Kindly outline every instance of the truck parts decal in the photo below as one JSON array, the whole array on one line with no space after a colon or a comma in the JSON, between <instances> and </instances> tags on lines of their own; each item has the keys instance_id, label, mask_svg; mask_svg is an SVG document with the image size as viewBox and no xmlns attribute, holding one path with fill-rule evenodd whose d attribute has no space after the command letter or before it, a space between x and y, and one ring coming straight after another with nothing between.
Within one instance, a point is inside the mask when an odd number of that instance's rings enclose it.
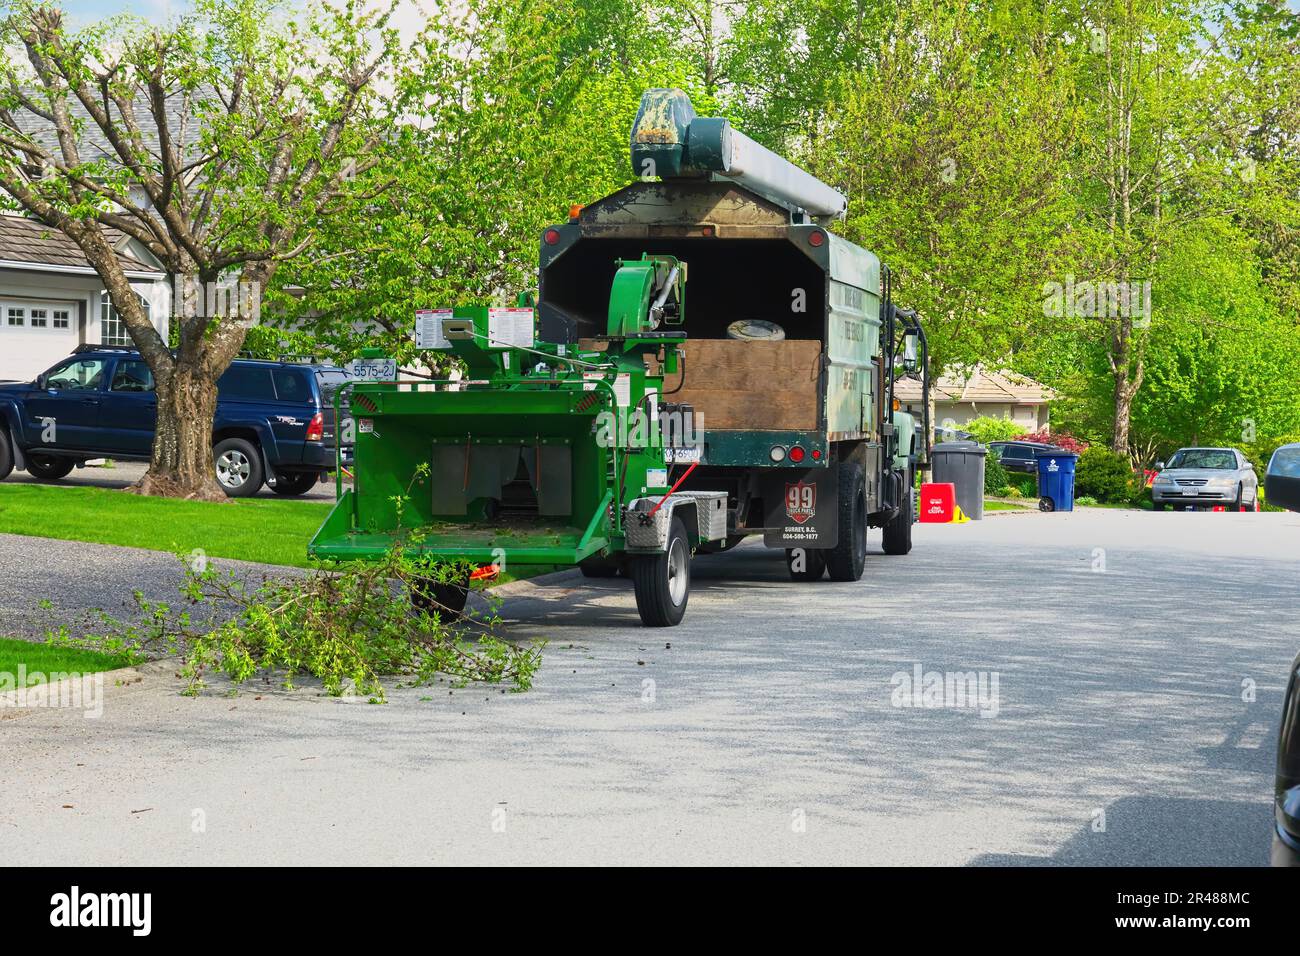
<instances>
[{"instance_id":1,"label":"truck parts decal","mask_svg":"<svg viewBox=\"0 0 1300 956\"><path fill-rule=\"evenodd\" d=\"M816 482L806 483L801 481L796 483L787 483L785 498L787 516L793 521L800 525L804 525L816 515Z\"/></svg>"},{"instance_id":2,"label":"truck parts decal","mask_svg":"<svg viewBox=\"0 0 1300 956\"><path fill-rule=\"evenodd\" d=\"M772 468L760 481L763 505L764 542L767 546L784 548L799 547L819 549L834 547L838 539L838 486L836 469L824 467L806 468ZM750 524L756 523L751 517Z\"/></svg>"}]
</instances>

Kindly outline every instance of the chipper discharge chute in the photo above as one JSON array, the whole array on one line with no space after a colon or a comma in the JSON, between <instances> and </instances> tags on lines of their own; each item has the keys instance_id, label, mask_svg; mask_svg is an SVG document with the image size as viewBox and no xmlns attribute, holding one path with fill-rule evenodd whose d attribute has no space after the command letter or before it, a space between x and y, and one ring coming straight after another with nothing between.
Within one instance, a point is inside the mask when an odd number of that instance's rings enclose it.
<instances>
[{"instance_id":1,"label":"chipper discharge chute","mask_svg":"<svg viewBox=\"0 0 1300 956\"><path fill-rule=\"evenodd\" d=\"M726 536L726 494L697 489L673 492L665 457L689 457L694 440L690 411L662 401L662 377L676 369L687 267L673 258L647 255L620 263L610 287L606 331L595 350L535 342L533 308L458 308L434 315L420 331L426 346L448 348L462 360L465 374L457 381L356 384L350 402L356 422L355 480L309 546L314 557L343 560L381 557L399 539L410 553L507 569L541 565L579 566L594 577L615 573L622 563L634 582L640 618L650 626L674 625L682 619L689 593L691 551ZM443 606L464 600L464 587L441 590Z\"/></svg>"},{"instance_id":2,"label":"chipper discharge chute","mask_svg":"<svg viewBox=\"0 0 1300 956\"><path fill-rule=\"evenodd\" d=\"M419 554L482 566L577 565L590 577L625 573L634 583L640 616L647 625L676 625L686 608L692 554L725 550L751 534L785 553L792 580L856 582L863 574L868 528L880 528L887 555L911 550L915 477L928 456L928 385L925 334L915 314L894 306L892 273L874 254L828 231L847 205L843 195L714 118L696 116L681 90L650 90L644 97L630 137L633 183L578 210L541 236L537 307L451 309L420 314L416 348L450 349L465 367L460 381L358 383L350 401L356 423L355 480L309 547L318 558L375 558L400 540ZM895 395L896 380L918 377L920 424Z\"/></svg>"}]
</instances>

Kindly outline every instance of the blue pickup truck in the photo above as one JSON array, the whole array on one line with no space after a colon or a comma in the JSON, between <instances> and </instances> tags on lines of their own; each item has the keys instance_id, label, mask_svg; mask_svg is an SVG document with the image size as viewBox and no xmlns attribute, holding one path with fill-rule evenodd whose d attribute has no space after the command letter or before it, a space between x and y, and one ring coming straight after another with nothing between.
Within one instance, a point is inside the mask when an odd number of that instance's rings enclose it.
<instances>
[{"instance_id":1,"label":"blue pickup truck","mask_svg":"<svg viewBox=\"0 0 1300 956\"><path fill-rule=\"evenodd\" d=\"M137 350L124 347L85 345L29 383L0 383L0 480L18 467L43 480L58 480L91 458L149 461L154 437L156 403L151 372ZM342 436L335 420L335 393L351 380L342 367L236 358L218 382L218 403L213 425L213 447L217 481L229 497L248 497L267 483L277 495L295 496L307 493L336 462L336 442ZM345 464L351 460L350 441L342 447Z\"/></svg>"}]
</instances>

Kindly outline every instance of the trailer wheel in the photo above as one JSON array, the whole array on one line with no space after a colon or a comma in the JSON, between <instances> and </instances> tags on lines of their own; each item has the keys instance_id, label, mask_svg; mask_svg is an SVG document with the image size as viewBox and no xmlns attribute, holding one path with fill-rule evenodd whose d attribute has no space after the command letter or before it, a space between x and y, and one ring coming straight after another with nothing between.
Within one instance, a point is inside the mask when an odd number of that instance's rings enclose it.
<instances>
[{"instance_id":1,"label":"trailer wheel","mask_svg":"<svg viewBox=\"0 0 1300 956\"><path fill-rule=\"evenodd\" d=\"M909 482L906 493L896 516L883 526L883 551L889 555L907 555L912 547L912 525L914 521L914 492L912 484Z\"/></svg>"},{"instance_id":2,"label":"trailer wheel","mask_svg":"<svg viewBox=\"0 0 1300 956\"><path fill-rule=\"evenodd\" d=\"M866 515L865 486L862 467L855 462L841 462L838 466L838 544L826 552L827 568L831 581L852 582L860 579L865 569L866 545Z\"/></svg>"},{"instance_id":3,"label":"trailer wheel","mask_svg":"<svg viewBox=\"0 0 1300 956\"><path fill-rule=\"evenodd\" d=\"M460 619L467 603L468 589L468 578L463 583L438 581L431 578L422 578L412 583L410 587L411 602L416 608L429 614L437 613L442 623L452 623Z\"/></svg>"},{"instance_id":4,"label":"trailer wheel","mask_svg":"<svg viewBox=\"0 0 1300 956\"><path fill-rule=\"evenodd\" d=\"M680 518L674 516L671 522L665 552L659 555L637 556L630 559L628 569L633 580L637 606L643 625L650 627L676 626L682 620L688 602L690 586L690 550L685 528Z\"/></svg>"},{"instance_id":5,"label":"trailer wheel","mask_svg":"<svg viewBox=\"0 0 1300 956\"><path fill-rule=\"evenodd\" d=\"M791 580L797 582L819 581L824 575L826 568L826 551L821 549L808 549L796 548L786 550L786 561Z\"/></svg>"}]
</instances>

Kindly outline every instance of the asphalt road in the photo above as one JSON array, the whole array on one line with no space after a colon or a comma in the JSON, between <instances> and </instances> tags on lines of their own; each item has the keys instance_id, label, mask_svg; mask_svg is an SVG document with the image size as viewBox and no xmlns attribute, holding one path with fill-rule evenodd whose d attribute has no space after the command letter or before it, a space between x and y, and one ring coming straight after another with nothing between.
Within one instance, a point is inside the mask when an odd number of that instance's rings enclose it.
<instances>
[{"instance_id":1,"label":"asphalt road","mask_svg":"<svg viewBox=\"0 0 1300 956\"><path fill-rule=\"evenodd\" d=\"M911 557L884 557L873 534L867 576L859 584L791 584L778 554L752 546L698 560L688 619L675 629L641 629L628 584L568 577L513 585L504 609L514 636L550 639L536 688L522 695L489 690L400 689L384 707L324 698L310 687L287 693L269 682L230 698L220 685L191 700L165 666L109 693L99 720L72 710L38 710L0 721L0 850L8 861L75 864L440 863L733 863L1249 865L1267 862L1274 738L1287 668L1298 647L1295 590L1300 574L1300 515L1159 514L1091 510L1070 515L1004 514L961 526L918 526ZM136 585L166 591L169 560L115 549L0 536L0 611L8 619L25 594L56 586L60 602L84 605ZM914 706L896 678L920 671L984 673L984 716L969 706Z\"/></svg>"}]
</instances>

